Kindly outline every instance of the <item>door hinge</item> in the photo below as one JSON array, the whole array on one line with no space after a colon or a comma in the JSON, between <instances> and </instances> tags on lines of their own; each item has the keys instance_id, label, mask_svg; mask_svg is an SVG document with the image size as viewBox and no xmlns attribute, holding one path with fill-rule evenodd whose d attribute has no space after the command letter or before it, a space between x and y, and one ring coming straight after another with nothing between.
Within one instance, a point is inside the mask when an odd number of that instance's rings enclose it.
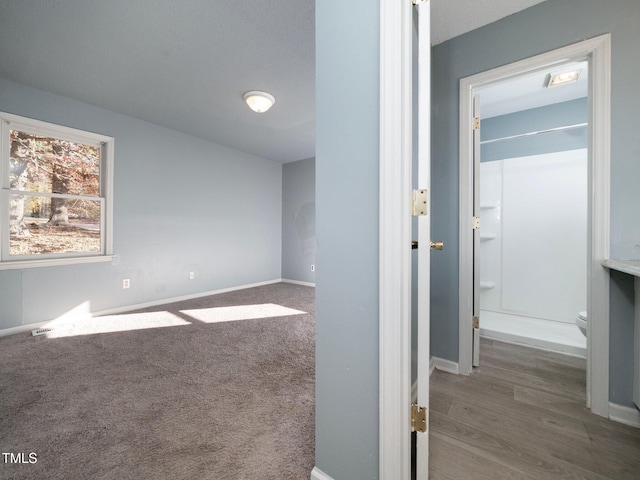
<instances>
[{"instance_id":1,"label":"door hinge","mask_svg":"<svg viewBox=\"0 0 640 480\"><path fill-rule=\"evenodd\" d=\"M477 117L477 116L473 118L473 130L479 130L480 128L480 117Z\"/></svg>"},{"instance_id":2,"label":"door hinge","mask_svg":"<svg viewBox=\"0 0 640 480\"><path fill-rule=\"evenodd\" d=\"M427 0L412 0L413 5L424 4L422 3L427 3Z\"/></svg>"},{"instance_id":3,"label":"door hinge","mask_svg":"<svg viewBox=\"0 0 640 480\"><path fill-rule=\"evenodd\" d=\"M427 203L427 197L428 191L425 189L419 189L417 190L413 190L412 205L412 216L423 216L427 215L428 208Z\"/></svg>"},{"instance_id":4,"label":"door hinge","mask_svg":"<svg viewBox=\"0 0 640 480\"><path fill-rule=\"evenodd\" d=\"M472 222L473 230L477 230L480 229L480 218L476 216L474 216Z\"/></svg>"},{"instance_id":5,"label":"door hinge","mask_svg":"<svg viewBox=\"0 0 640 480\"><path fill-rule=\"evenodd\" d=\"M428 429L428 421L427 408L418 406L417 404L411 404L411 431L425 433Z\"/></svg>"},{"instance_id":6,"label":"door hinge","mask_svg":"<svg viewBox=\"0 0 640 480\"><path fill-rule=\"evenodd\" d=\"M472 323L473 321L473 328L475 329L479 329L479 317L477 316L473 316Z\"/></svg>"}]
</instances>

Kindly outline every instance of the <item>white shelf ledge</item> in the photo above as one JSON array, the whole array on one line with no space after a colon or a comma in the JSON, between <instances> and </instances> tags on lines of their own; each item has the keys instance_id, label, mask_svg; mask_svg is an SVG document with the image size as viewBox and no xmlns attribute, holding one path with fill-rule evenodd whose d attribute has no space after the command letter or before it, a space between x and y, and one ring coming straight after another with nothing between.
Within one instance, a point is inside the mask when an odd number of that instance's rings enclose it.
<instances>
[{"instance_id":1,"label":"white shelf ledge","mask_svg":"<svg viewBox=\"0 0 640 480\"><path fill-rule=\"evenodd\" d=\"M607 268L640 277L640 260L609 259L602 260L602 265Z\"/></svg>"}]
</instances>

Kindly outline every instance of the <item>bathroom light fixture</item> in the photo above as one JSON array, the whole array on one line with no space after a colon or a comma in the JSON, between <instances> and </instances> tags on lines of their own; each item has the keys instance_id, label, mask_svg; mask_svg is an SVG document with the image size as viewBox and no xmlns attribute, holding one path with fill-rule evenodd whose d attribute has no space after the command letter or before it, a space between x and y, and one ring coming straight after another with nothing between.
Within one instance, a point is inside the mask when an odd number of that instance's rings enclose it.
<instances>
[{"instance_id":1,"label":"bathroom light fixture","mask_svg":"<svg viewBox=\"0 0 640 480\"><path fill-rule=\"evenodd\" d=\"M265 92L259 91L250 91L245 93L243 97L245 101L252 110L258 113L263 113L269 110L275 102L275 98L270 94Z\"/></svg>"},{"instance_id":2,"label":"bathroom light fixture","mask_svg":"<svg viewBox=\"0 0 640 480\"><path fill-rule=\"evenodd\" d=\"M549 88L564 85L571 83L577 82L583 69L581 69L571 71L559 73L549 73L546 87Z\"/></svg>"}]
</instances>

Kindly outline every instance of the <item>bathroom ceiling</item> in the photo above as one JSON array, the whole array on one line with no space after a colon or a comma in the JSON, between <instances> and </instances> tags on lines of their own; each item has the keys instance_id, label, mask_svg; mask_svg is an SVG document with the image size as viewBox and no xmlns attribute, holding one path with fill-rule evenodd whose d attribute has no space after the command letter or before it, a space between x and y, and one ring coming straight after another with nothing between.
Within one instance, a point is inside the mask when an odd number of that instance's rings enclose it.
<instances>
[{"instance_id":1,"label":"bathroom ceiling","mask_svg":"<svg viewBox=\"0 0 640 480\"><path fill-rule=\"evenodd\" d=\"M479 91L481 99L481 118L489 118L534 108L586 97L588 93L588 62L570 62L554 68L543 70L507 80L485 88ZM580 74L577 82L550 88L545 88L550 74L554 74L572 71L580 70Z\"/></svg>"},{"instance_id":2,"label":"bathroom ceiling","mask_svg":"<svg viewBox=\"0 0 640 480\"><path fill-rule=\"evenodd\" d=\"M315 55L314 0L263 0L248 2L220 0L105 0L88 2L84 0L0 0L0 77L140 119L282 163L313 157L315 153ZM432 0L433 43L437 44L536 4L541 0ZM276 96L276 105L266 114L255 114L243 103L242 96L248 90L264 90Z\"/></svg>"}]
</instances>

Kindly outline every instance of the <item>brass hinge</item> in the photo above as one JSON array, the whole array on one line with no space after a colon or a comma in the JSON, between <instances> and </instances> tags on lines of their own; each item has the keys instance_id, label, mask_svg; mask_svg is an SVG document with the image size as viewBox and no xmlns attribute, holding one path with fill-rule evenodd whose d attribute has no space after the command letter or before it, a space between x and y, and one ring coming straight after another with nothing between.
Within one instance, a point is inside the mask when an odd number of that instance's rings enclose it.
<instances>
[{"instance_id":1,"label":"brass hinge","mask_svg":"<svg viewBox=\"0 0 640 480\"><path fill-rule=\"evenodd\" d=\"M478 230L480 227L480 218L475 216L474 215L472 223L473 229L474 230Z\"/></svg>"},{"instance_id":2,"label":"brass hinge","mask_svg":"<svg viewBox=\"0 0 640 480\"><path fill-rule=\"evenodd\" d=\"M427 410L425 407L421 407L416 404L411 404L411 431L425 433L428 429L428 419Z\"/></svg>"},{"instance_id":3,"label":"brass hinge","mask_svg":"<svg viewBox=\"0 0 640 480\"><path fill-rule=\"evenodd\" d=\"M473 328L475 329L479 329L479 317L477 316L473 316L472 323L473 321Z\"/></svg>"},{"instance_id":4,"label":"brass hinge","mask_svg":"<svg viewBox=\"0 0 640 480\"><path fill-rule=\"evenodd\" d=\"M478 130L480 127L480 117L474 117L473 120L473 128L474 130Z\"/></svg>"},{"instance_id":5,"label":"brass hinge","mask_svg":"<svg viewBox=\"0 0 640 480\"><path fill-rule=\"evenodd\" d=\"M417 190L413 190L412 205L412 216L423 216L427 215L427 197L428 191L425 189L419 189Z\"/></svg>"}]
</instances>

